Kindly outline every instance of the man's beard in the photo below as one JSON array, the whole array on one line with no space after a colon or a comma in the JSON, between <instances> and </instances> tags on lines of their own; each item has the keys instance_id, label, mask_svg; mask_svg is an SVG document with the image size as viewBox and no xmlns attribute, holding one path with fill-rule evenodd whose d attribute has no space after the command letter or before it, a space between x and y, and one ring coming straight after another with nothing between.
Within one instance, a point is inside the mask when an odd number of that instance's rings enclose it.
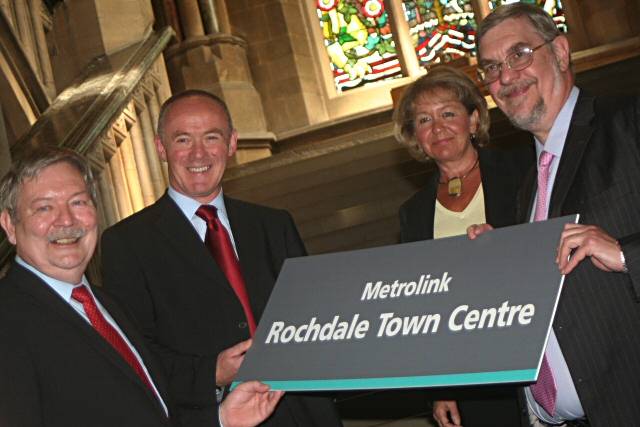
<instances>
[{"instance_id":1,"label":"man's beard","mask_svg":"<svg viewBox=\"0 0 640 427\"><path fill-rule=\"evenodd\" d=\"M531 131L543 116L546 112L546 105L542 97L539 98L533 108L528 113L518 115L517 113L511 114L508 112L510 104L508 100L511 94L512 93L520 90L524 87L529 87L533 86L537 83L537 79L528 79L516 83L512 85L501 88L497 97L506 100L504 108L502 110L513 125L520 129ZM513 105L516 110L521 105ZM520 100L520 102L526 102L526 100Z\"/></svg>"},{"instance_id":2,"label":"man's beard","mask_svg":"<svg viewBox=\"0 0 640 427\"><path fill-rule=\"evenodd\" d=\"M533 131L546 112L546 105L541 96L529 114L520 116L516 115L507 115L511 123L516 127L525 130L529 131Z\"/></svg>"}]
</instances>

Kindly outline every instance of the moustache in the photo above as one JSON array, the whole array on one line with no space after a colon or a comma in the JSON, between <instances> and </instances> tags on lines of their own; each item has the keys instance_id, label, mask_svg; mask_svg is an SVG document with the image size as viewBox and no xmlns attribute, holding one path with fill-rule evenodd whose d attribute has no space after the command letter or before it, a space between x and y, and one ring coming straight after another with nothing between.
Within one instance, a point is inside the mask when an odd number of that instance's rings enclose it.
<instances>
[{"instance_id":1,"label":"moustache","mask_svg":"<svg viewBox=\"0 0 640 427\"><path fill-rule=\"evenodd\" d=\"M514 83L508 86L503 87L499 90L497 95L501 98L510 96L513 93L527 87L536 83L538 81L535 79L528 79Z\"/></svg>"},{"instance_id":2,"label":"moustache","mask_svg":"<svg viewBox=\"0 0 640 427\"><path fill-rule=\"evenodd\" d=\"M79 239L85 235L87 231L83 228L75 227L68 227L70 228L65 228L54 231L48 234L47 238L50 243L53 243L60 240L67 240L65 239L75 240Z\"/></svg>"}]
</instances>

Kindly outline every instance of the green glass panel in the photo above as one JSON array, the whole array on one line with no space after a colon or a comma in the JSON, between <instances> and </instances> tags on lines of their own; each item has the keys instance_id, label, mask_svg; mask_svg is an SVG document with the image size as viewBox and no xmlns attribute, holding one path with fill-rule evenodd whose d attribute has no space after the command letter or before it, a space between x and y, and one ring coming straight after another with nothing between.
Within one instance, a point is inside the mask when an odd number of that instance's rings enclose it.
<instances>
[{"instance_id":1,"label":"green glass panel","mask_svg":"<svg viewBox=\"0 0 640 427\"><path fill-rule=\"evenodd\" d=\"M328 54L337 91L342 92L386 80L402 77L402 72L396 53L396 49L389 22L389 17L384 7L383 0L313 0L316 6L317 14L322 31L325 47Z\"/></svg>"}]
</instances>

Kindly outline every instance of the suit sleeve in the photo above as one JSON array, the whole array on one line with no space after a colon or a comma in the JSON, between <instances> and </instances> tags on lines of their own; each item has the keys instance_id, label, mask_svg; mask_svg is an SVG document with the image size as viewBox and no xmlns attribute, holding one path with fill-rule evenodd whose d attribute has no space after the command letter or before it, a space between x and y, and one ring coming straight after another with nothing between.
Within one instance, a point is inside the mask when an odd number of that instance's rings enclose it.
<instances>
[{"instance_id":1,"label":"suit sleeve","mask_svg":"<svg viewBox=\"0 0 640 427\"><path fill-rule=\"evenodd\" d=\"M407 215L407 209L405 205L401 206L399 211L400 231L400 242L404 243L406 242L410 242L411 240L408 230L409 230Z\"/></svg>"},{"instance_id":2,"label":"suit sleeve","mask_svg":"<svg viewBox=\"0 0 640 427\"><path fill-rule=\"evenodd\" d=\"M287 257L290 258L304 256L308 255L305 246L297 228L293 219L289 212L285 211L286 216L285 225L285 233L287 252Z\"/></svg>"},{"instance_id":3,"label":"suit sleeve","mask_svg":"<svg viewBox=\"0 0 640 427\"><path fill-rule=\"evenodd\" d=\"M36 371L26 345L17 337L14 331L0 329L0 427L41 427L45 425L41 417L40 393Z\"/></svg>"},{"instance_id":4,"label":"suit sleeve","mask_svg":"<svg viewBox=\"0 0 640 427\"><path fill-rule=\"evenodd\" d=\"M138 267L137 257L124 239L107 229L102 238L102 259L103 281L105 289L116 297L134 317L143 334L148 346L161 361L169 382L169 391L175 405L186 408L211 411L213 417L217 418L217 412L215 377L216 356L183 353L158 341L156 319L152 295L149 289L147 280L142 269Z\"/></svg>"},{"instance_id":5,"label":"suit sleeve","mask_svg":"<svg viewBox=\"0 0 640 427\"><path fill-rule=\"evenodd\" d=\"M624 255L628 272L637 302L640 302L640 233L637 233L631 236L628 236L620 240L620 244Z\"/></svg>"}]
</instances>

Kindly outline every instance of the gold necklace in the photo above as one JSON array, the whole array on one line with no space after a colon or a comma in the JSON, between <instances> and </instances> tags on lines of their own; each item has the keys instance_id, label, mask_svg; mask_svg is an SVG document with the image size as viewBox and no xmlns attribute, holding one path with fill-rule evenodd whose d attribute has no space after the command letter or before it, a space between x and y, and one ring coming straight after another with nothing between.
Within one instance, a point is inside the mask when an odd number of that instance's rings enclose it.
<instances>
[{"instance_id":1,"label":"gold necklace","mask_svg":"<svg viewBox=\"0 0 640 427\"><path fill-rule=\"evenodd\" d=\"M478 166L479 162L479 157L477 157L473 165L463 176L459 176L453 177L449 179L445 182L439 181L440 185L448 184L448 192L449 196L456 197L460 197L462 194L463 187L462 189L463 180Z\"/></svg>"}]
</instances>

